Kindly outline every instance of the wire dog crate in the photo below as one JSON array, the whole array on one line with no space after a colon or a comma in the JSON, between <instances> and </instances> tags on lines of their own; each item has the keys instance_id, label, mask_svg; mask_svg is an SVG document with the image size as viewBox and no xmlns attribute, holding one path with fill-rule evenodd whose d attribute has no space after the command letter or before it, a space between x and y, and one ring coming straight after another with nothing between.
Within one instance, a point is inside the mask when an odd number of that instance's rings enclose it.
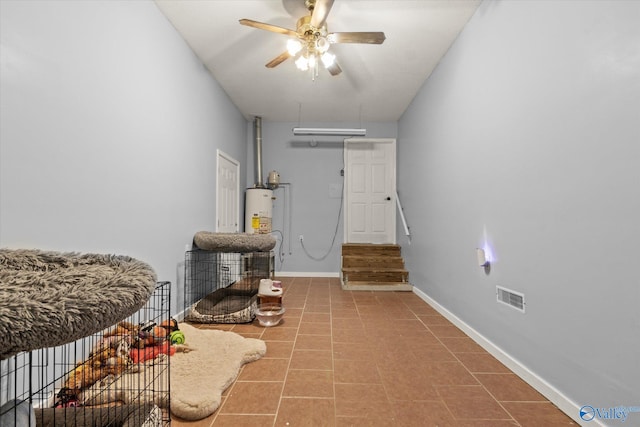
<instances>
[{"instance_id":1,"label":"wire dog crate","mask_svg":"<svg viewBox=\"0 0 640 427\"><path fill-rule=\"evenodd\" d=\"M170 388L169 372L171 347L168 331L174 323L170 317L170 282L158 282L154 292L143 308L133 315L107 330L61 346L24 352L0 361L0 426L114 426L170 426L169 404Z\"/></svg>"},{"instance_id":2,"label":"wire dog crate","mask_svg":"<svg viewBox=\"0 0 640 427\"><path fill-rule=\"evenodd\" d=\"M186 252L185 265L185 320L201 323L250 323L255 317L255 311L260 280L273 277L274 257L273 252L230 253L222 252L216 252L197 249Z\"/></svg>"}]
</instances>

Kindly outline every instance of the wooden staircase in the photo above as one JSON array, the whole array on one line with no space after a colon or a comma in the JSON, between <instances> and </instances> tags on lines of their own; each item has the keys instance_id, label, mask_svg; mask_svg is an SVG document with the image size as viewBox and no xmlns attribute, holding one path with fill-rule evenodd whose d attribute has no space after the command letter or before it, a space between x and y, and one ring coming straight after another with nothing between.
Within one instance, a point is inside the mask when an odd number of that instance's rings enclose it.
<instances>
[{"instance_id":1,"label":"wooden staircase","mask_svg":"<svg viewBox=\"0 0 640 427\"><path fill-rule=\"evenodd\" d=\"M411 291L412 287L408 281L408 273L405 269L400 247L394 244L362 244L348 243L342 245L342 287L346 290L387 291Z\"/></svg>"}]
</instances>

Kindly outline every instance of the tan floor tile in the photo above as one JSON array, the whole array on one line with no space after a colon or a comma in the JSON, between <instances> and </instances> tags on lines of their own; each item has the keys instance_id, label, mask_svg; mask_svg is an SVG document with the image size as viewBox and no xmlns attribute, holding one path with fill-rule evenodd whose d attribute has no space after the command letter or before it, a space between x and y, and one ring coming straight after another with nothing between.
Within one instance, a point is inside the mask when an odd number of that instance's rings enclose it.
<instances>
[{"instance_id":1,"label":"tan floor tile","mask_svg":"<svg viewBox=\"0 0 640 427\"><path fill-rule=\"evenodd\" d=\"M361 317L369 317L371 322L374 322L381 319L385 321L378 323L381 325L386 325L392 318L388 313L384 312L383 307L378 304L374 302L369 305L358 304L357 309Z\"/></svg>"},{"instance_id":2,"label":"tan floor tile","mask_svg":"<svg viewBox=\"0 0 640 427\"><path fill-rule=\"evenodd\" d=\"M336 427L387 427L394 424L395 422L394 418L388 414L384 414L386 415L376 417L370 416L369 418L363 417L354 417L336 416Z\"/></svg>"},{"instance_id":3,"label":"tan floor tile","mask_svg":"<svg viewBox=\"0 0 640 427\"><path fill-rule=\"evenodd\" d=\"M337 359L355 360L370 361L375 355L367 344L354 343L348 342L333 342L333 353L334 359L339 360Z\"/></svg>"},{"instance_id":4,"label":"tan floor tile","mask_svg":"<svg viewBox=\"0 0 640 427\"><path fill-rule=\"evenodd\" d=\"M366 384L344 383L335 383L335 394L336 402L341 401L349 402L356 401L387 401L387 396L383 384Z\"/></svg>"},{"instance_id":5,"label":"tan floor tile","mask_svg":"<svg viewBox=\"0 0 640 427\"><path fill-rule=\"evenodd\" d=\"M301 318L299 317L283 317L280 322L277 326L288 328L298 328L300 324Z\"/></svg>"},{"instance_id":6,"label":"tan floor tile","mask_svg":"<svg viewBox=\"0 0 640 427\"><path fill-rule=\"evenodd\" d=\"M287 369L290 361L286 359L279 359L264 358L245 365L237 379L237 381L284 381Z\"/></svg>"},{"instance_id":7,"label":"tan floor tile","mask_svg":"<svg viewBox=\"0 0 640 427\"><path fill-rule=\"evenodd\" d=\"M318 323L314 322L314 323L303 322L299 324L298 334L319 335L331 335L332 328L330 323Z\"/></svg>"},{"instance_id":8,"label":"tan floor tile","mask_svg":"<svg viewBox=\"0 0 640 427\"><path fill-rule=\"evenodd\" d=\"M436 325L429 325L429 329L435 336L439 338L452 337L466 337L465 333L453 324L438 324Z\"/></svg>"},{"instance_id":9,"label":"tan floor tile","mask_svg":"<svg viewBox=\"0 0 640 427\"><path fill-rule=\"evenodd\" d=\"M553 427L576 426L579 425L565 414L560 411L556 406L549 402L504 402L503 405L506 409L522 427L533 427L544 426Z\"/></svg>"},{"instance_id":10,"label":"tan floor tile","mask_svg":"<svg viewBox=\"0 0 640 427\"><path fill-rule=\"evenodd\" d=\"M284 327L281 325L270 327L265 329L263 333L261 339L265 340L276 341L296 341L297 328Z\"/></svg>"},{"instance_id":11,"label":"tan floor tile","mask_svg":"<svg viewBox=\"0 0 640 427\"><path fill-rule=\"evenodd\" d=\"M331 312L332 318L333 320L338 319L359 319L359 315L356 309L354 308L345 308L337 309L333 308Z\"/></svg>"},{"instance_id":12,"label":"tan floor tile","mask_svg":"<svg viewBox=\"0 0 640 427\"><path fill-rule=\"evenodd\" d=\"M290 296L286 294L283 298L283 304L287 310L294 309L298 309L302 310L303 309L306 302L306 297Z\"/></svg>"},{"instance_id":13,"label":"tan floor tile","mask_svg":"<svg viewBox=\"0 0 640 427\"><path fill-rule=\"evenodd\" d=\"M477 419L475 420L456 420L456 427L521 427L515 420L483 420ZM552 427L545 424L542 424L546 427Z\"/></svg>"},{"instance_id":14,"label":"tan floor tile","mask_svg":"<svg viewBox=\"0 0 640 427\"><path fill-rule=\"evenodd\" d=\"M408 308L403 306L393 309L388 310L387 313L391 318L396 319L402 321L419 321L416 315Z\"/></svg>"},{"instance_id":15,"label":"tan floor tile","mask_svg":"<svg viewBox=\"0 0 640 427\"><path fill-rule=\"evenodd\" d=\"M331 336L323 335L299 335L296 340L294 350L331 350Z\"/></svg>"},{"instance_id":16,"label":"tan floor tile","mask_svg":"<svg viewBox=\"0 0 640 427\"><path fill-rule=\"evenodd\" d=\"M390 401L402 400L439 400L440 396L428 377L421 373L417 373L405 368L399 369L395 367L379 368L382 381Z\"/></svg>"},{"instance_id":17,"label":"tan floor tile","mask_svg":"<svg viewBox=\"0 0 640 427\"><path fill-rule=\"evenodd\" d=\"M474 373L509 373L510 371L508 368L491 355L488 353L457 353L456 356L465 366L470 371Z\"/></svg>"},{"instance_id":18,"label":"tan floor tile","mask_svg":"<svg viewBox=\"0 0 640 427\"><path fill-rule=\"evenodd\" d=\"M332 329L335 331L339 331L345 329L351 329L356 328L364 331L364 325L359 317L355 318L336 318L335 315L332 319Z\"/></svg>"},{"instance_id":19,"label":"tan floor tile","mask_svg":"<svg viewBox=\"0 0 640 427\"><path fill-rule=\"evenodd\" d=\"M395 424L405 426L427 426L450 427L457 427L457 423L443 402L439 400L433 401L415 401L398 401L394 402Z\"/></svg>"},{"instance_id":20,"label":"tan floor tile","mask_svg":"<svg viewBox=\"0 0 640 427\"><path fill-rule=\"evenodd\" d=\"M325 313L309 312L305 311L302 316L301 321L304 322L320 322L329 323L330 321L330 315L329 313Z\"/></svg>"},{"instance_id":21,"label":"tan floor tile","mask_svg":"<svg viewBox=\"0 0 640 427\"><path fill-rule=\"evenodd\" d=\"M267 347L267 351L264 358L281 358L290 359L293 349L294 341L265 341Z\"/></svg>"},{"instance_id":22,"label":"tan floor tile","mask_svg":"<svg viewBox=\"0 0 640 427\"><path fill-rule=\"evenodd\" d=\"M272 427L275 419L275 415L231 415L221 414L216 417L214 423L210 426L215 427Z\"/></svg>"},{"instance_id":23,"label":"tan floor tile","mask_svg":"<svg viewBox=\"0 0 640 427\"><path fill-rule=\"evenodd\" d=\"M294 350L291 359L289 369L302 369L325 370L333 370L333 361L332 352L328 350Z\"/></svg>"},{"instance_id":24,"label":"tan floor tile","mask_svg":"<svg viewBox=\"0 0 640 427\"><path fill-rule=\"evenodd\" d=\"M410 352L414 356L419 360L431 361L435 362L448 361L453 361L457 360L455 356L444 346L441 344L435 344L433 345L429 344L421 345L417 345L411 348Z\"/></svg>"},{"instance_id":25,"label":"tan floor tile","mask_svg":"<svg viewBox=\"0 0 640 427\"><path fill-rule=\"evenodd\" d=\"M485 353L487 352L484 349L470 338L468 337L444 337L439 339L448 349L454 353L468 352Z\"/></svg>"},{"instance_id":26,"label":"tan floor tile","mask_svg":"<svg viewBox=\"0 0 640 427\"><path fill-rule=\"evenodd\" d=\"M420 373L426 377L434 385L479 385L478 381L459 361L445 362L440 362L424 361L415 364L413 369L414 369L416 373Z\"/></svg>"},{"instance_id":27,"label":"tan floor tile","mask_svg":"<svg viewBox=\"0 0 640 427\"><path fill-rule=\"evenodd\" d=\"M377 366L381 369L390 369L390 368L402 370L413 371L413 366L420 360L410 352L409 349L395 346L390 346L387 348L383 347L377 348L372 353L370 357L374 360Z\"/></svg>"},{"instance_id":28,"label":"tan floor tile","mask_svg":"<svg viewBox=\"0 0 640 427\"><path fill-rule=\"evenodd\" d=\"M286 397L313 397L334 398L333 376L333 372L325 370L289 370L286 379L282 395Z\"/></svg>"},{"instance_id":29,"label":"tan floor tile","mask_svg":"<svg viewBox=\"0 0 640 427\"><path fill-rule=\"evenodd\" d=\"M314 302L314 304L306 304L304 309L304 313L320 313L327 314L331 313L331 309L330 302L327 300L324 305L318 302Z\"/></svg>"},{"instance_id":30,"label":"tan floor tile","mask_svg":"<svg viewBox=\"0 0 640 427\"><path fill-rule=\"evenodd\" d=\"M368 337L364 329L353 327L355 328L342 329L338 329L334 328L332 332L332 338L334 343L357 343L366 344L368 341Z\"/></svg>"},{"instance_id":31,"label":"tan floor tile","mask_svg":"<svg viewBox=\"0 0 640 427\"><path fill-rule=\"evenodd\" d=\"M362 383L379 384L381 381L376 364L371 361L338 360L337 360L334 360L334 377L336 383Z\"/></svg>"},{"instance_id":32,"label":"tan floor tile","mask_svg":"<svg viewBox=\"0 0 640 427\"><path fill-rule=\"evenodd\" d=\"M481 385L476 386L441 386L437 387L438 392L446 405L456 419L473 419L508 420L512 418L500 405Z\"/></svg>"},{"instance_id":33,"label":"tan floor tile","mask_svg":"<svg viewBox=\"0 0 640 427\"><path fill-rule=\"evenodd\" d=\"M330 427L335 426L335 412L333 399L288 398L283 398L278 413L275 426L282 427L289 427L293 426L300 427Z\"/></svg>"},{"instance_id":34,"label":"tan floor tile","mask_svg":"<svg viewBox=\"0 0 640 427\"><path fill-rule=\"evenodd\" d=\"M417 316L424 324L428 326L435 325L452 325L452 323L442 315L437 314L435 315L417 315Z\"/></svg>"},{"instance_id":35,"label":"tan floor tile","mask_svg":"<svg viewBox=\"0 0 640 427\"><path fill-rule=\"evenodd\" d=\"M404 343L412 347L417 346L432 345L436 345L441 344L441 341L430 332L426 330L421 331L408 331L398 335L398 337L402 339Z\"/></svg>"},{"instance_id":36,"label":"tan floor tile","mask_svg":"<svg viewBox=\"0 0 640 427\"><path fill-rule=\"evenodd\" d=\"M545 397L515 374L511 373L504 373L502 374L476 374L475 376L494 397L499 401L546 401Z\"/></svg>"},{"instance_id":37,"label":"tan floor tile","mask_svg":"<svg viewBox=\"0 0 640 427\"><path fill-rule=\"evenodd\" d=\"M226 400L218 410L220 414L275 414L278 409L278 405L283 386L283 382L236 382L228 395Z\"/></svg>"},{"instance_id":38,"label":"tan floor tile","mask_svg":"<svg viewBox=\"0 0 640 427\"><path fill-rule=\"evenodd\" d=\"M353 417L365 419L389 419L393 418L394 414L393 410L394 404L390 402L385 398L380 399L362 400L343 400L336 398L335 407L336 405L336 416L343 417Z\"/></svg>"},{"instance_id":39,"label":"tan floor tile","mask_svg":"<svg viewBox=\"0 0 640 427\"><path fill-rule=\"evenodd\" d=\"M288 318L295 318L300 319L302 315L303 311L303 308L299 308L291 307L288 305L283 301L283 305L285 306L285 313L283 317L283 318L287 319Z\"/></svg>"},{"instance_id":40,"label":"tan floor tile","mask_svg":"<svg viewBox=\"0 0 640 427\"><path fill-rule=\"evenodd\" d=\"M237 333L245 338L249 338L260 339L262 338L262 333L258 333L240 332L235 332Z\"/></svg>"},{"instance_id":41,"label":"tan floor tile","mask_svg":"<svg viewBox=\"0 0 640 427\"><path fill-rule=\"evenodd\" d=\"M425 315L441 315L436 310L427 304L425 303L415 302L411 304L407 304L407 305L412 312L418 316Z\"/></svg>"},{"instance_id":42,"label":"tan floor tile","mask_svg":"<svg viewBox=\"0 0 640 427\"><path fill-rule=\"evenodd\" d=\"M245 336L248 334L259 335L265 330L256 320L254 322L246 324L240 324L234 325L231 331L239 334Z\"/></svg>"}]
</instances>

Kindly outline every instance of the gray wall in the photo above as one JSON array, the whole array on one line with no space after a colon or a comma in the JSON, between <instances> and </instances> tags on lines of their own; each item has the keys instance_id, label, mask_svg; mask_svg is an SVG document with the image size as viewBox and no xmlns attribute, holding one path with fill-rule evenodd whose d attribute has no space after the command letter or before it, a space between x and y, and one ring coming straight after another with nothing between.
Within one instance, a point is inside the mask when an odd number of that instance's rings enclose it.
<instances>
[{"instance_id":1,"label":"gray wall","mask_svg":"<svg viewBox=\"0 0 640 427\"><path fill-rule=\"evenodd\" d=\"M0 1L0 5L1 57L0 104L0 247L125 254L147 261L156 270L159 279L178 283L185 248L197 230L215 230L216 147L244 163L246 156L247 129L245 120L153 2L73 1Z\"/></svg>"},{"instance_id":2,"label":"gray wall","mask_svg":"<svg viewBox=\"0 0 640 427\"><path fill-rule=\"evenodd\" d=\"M640 230L640 25L640 1L574 1L485 1L398 123L399 191L413 235L412 244L402 247L413 284L577 404L597 406L637 405L640 400L640 281L638 273ZM501 285L526 294L526 315L496 302L495 285ZM494 258L489 276L477 265L475 250L487 241ZM631 414L628 422L640 423L640 414Z\"/></svg>"},{"instance_id":3,"label":"gray wall","mask_svg":"<svg viewBox=\"0 0 640 427\"><path fill-rule=\"evenodd\" d=\"M367 128L367 137L397 137L397 123L294 123L272 122L262 120L263 182L270 170L279 171L282 182L291 185L283 185L274 191L273 229L282 232L273 234L278 239L276 271L282 273L304 273L308 275L339 275L341 246L343 239L343 217L341 209L341 199L343 179L339 172L344 168L343 153L343 137L293 136L293 127L310 127ZM253 126L249 133L250 144L247 165L254 165ZM256 181L255 167L248 167L247 181L252 187ZM299 240L300 235L304 236L304 249Z\"/></svg>"}]
</instances>

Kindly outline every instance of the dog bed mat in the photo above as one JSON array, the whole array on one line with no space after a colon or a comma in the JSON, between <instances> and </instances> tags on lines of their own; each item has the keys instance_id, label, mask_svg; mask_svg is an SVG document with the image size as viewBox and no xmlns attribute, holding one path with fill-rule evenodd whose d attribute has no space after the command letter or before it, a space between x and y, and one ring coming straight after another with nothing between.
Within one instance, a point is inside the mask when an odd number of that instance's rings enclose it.
<instances>
[{"instance_id":1,"label":"dog bed mat","mask_svg":"<svg viewBox=\"0 0 640 427\"><path fill-rule=\"evenodd\" d=\"M241 290L228 287L216 291L208 295L192 306L185 320L198 323L247 323L252 321L255 317L255 312L257 305L257 294L255 290Z\"/></svg>"},{"instance_id":2,"label":"dog bed mat","mask_svg":"<svg viewBox=\"0 0 640 427\"><path fill-rule=\"evenodd\" d=\"M65 427L69 426L88 427L94 426L99 427L159 427L163 425L161 409L156 406L149 404L131 404L127 405L100 407L93 408L91 407L53 408L39 409L35 411L37 424L38 427Z\"/></svg>"},{"instance_id":3,"label":"dog bed mat","mask_svg":"<svg viewBox=\"0 0 640 427\"><path fill-rule=\"evenodd\" d=\"M221 252L241 253L250 252L267 252L274 248L277 240L272 236L268 234L227 233L218 233L203 231L199 231L194 236L194 243L196 247L202 250Z\"/></svg>"},{"instance_id":4,"label":"dog bed mat","mask_svg":"<svg viewBox=\"0 0 640 427\"><path fill-rule=\"evenodd\" d=\"M146 303L156 287L156 274L148 264L127 256L52 252L24 249L0 249L0 349L0 359L5 359L20 352L66 344L100 331L133 314Z\"/></svg>"}]
</instances>

